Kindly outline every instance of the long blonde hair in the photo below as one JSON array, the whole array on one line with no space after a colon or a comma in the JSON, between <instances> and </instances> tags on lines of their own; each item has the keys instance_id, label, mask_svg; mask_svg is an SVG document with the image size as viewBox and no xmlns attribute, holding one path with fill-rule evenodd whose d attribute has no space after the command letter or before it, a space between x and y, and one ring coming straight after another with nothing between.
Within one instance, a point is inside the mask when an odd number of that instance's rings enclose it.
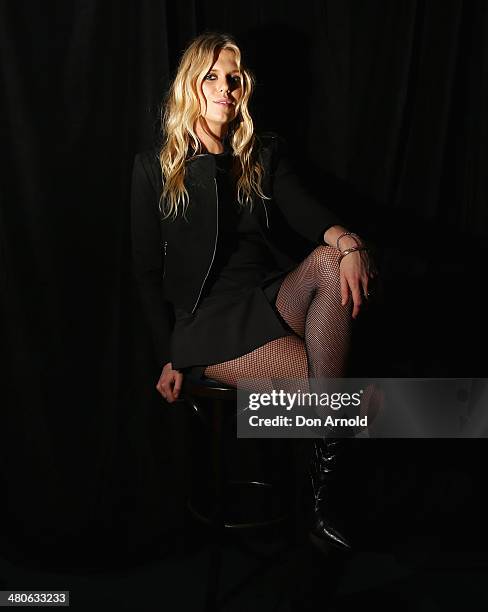
<instances>
[{"instance_id":1,"label":"long blonde hair","mask_svg":"<svg viewBox=\"0 0 488 612\"><path fill-rule=\"evenodd\" d=\"M163 188L159 203L159 209L164 218L170 217L175 218L181 208L184 216L189 200L189 196L184 184L185 166L190 145L192 149L192 157L202 152L202 145L195 131L195 126L201 113L198 92L201 82L210 69L222 49L233 50L242 78L242 96L236 108L235 118L229 123L227 135L234 159L238 160L236 174L237 178L237 198L240 205L248 204L252 208L254 195L264 199L270 199L262 192L261 183L264 170L254 154L256 141L253 122L247 106L255 84L255 78L252 72L242 64L240 50L234 38L225 33L205 32L194 39L185 50L180 60L175 78L171 84L161 109L162 144L159 153L159 158L163 181ZM160 206L164 200L164 209Z\"/></svg>"}]
</instances>

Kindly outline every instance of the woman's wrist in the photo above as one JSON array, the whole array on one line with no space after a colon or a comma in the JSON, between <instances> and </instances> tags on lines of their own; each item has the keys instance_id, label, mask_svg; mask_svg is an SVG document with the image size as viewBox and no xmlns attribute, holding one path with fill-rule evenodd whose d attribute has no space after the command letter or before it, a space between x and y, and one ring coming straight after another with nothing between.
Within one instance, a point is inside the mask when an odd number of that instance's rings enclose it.
<instances>
[{"instance_id":1,"label":"woman's wrist","mask_svg":"<svg viewBox=\"0 0 488 612\"><path fill-rule=\"evenodd\" d=\"M361 238L356 234L341 226L336 225L329 228L324 234L324 242L342 252L347 249L358 246L363 248L364 244Z\"/></svg>"},{"instance_id":2,"label":"woman's wrist","mask_svg":"<svg viewBox=\"0 0 488 612\"><path fill-rule=\"evenodd\" d=\"M353 233L348 232L347 234L343 234L336 242L336 247L339 251L343 252L351 248L358 247L363 247L364 244L360 237Z\"/></svg>"},{"instance_id":3,"label":"woman's wrist","mask_svg":"<svg viewBox=\"0 0 488 612\"><path fill-rule=\"evenodd\" d=\"M340 250L339 263L341 262L343 258L352 253L363 251L365 251L368 249L364 246L360 246L356 245L341 251Z\"/></svg>"}]
</instances>

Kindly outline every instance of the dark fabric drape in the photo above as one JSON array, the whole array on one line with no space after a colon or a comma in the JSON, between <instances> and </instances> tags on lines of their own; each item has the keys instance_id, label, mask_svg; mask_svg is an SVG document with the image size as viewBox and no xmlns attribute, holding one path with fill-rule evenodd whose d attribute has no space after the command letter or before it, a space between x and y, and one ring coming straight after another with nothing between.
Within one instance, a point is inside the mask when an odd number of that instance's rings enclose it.
<instances>
[{"instance_id":1,"label":"dark fabric drape","mask_svg":"<svg viewBox=\"0 0 488 612\"><path fill-rule=\"evenodd\" d=\"M3 374L0 473L3 500L0 542L11 556L51 555L75 562L95 544L102 555L151 549L182 527L189 440L184 414L162 402L154 387L159 373L130 273L129 194L133 154L151 145L158 128L158 109L182 50L193 36L205 30L224 30L236 35L258 80L253 107L257 129L274 129L286 137L311 188L334 210L375 245L383 279L382 299L357 325L353 372L362 376L485 376L484 360L477 359L473 344L483 344L482 272L487 243L487 135L488 5L482 0L450 0L259 2L167 2L147 0L126 3L89 1L0 4L0 97L4 156L1 177L0 242ZM439 469L453 476L448 457L466 456L471 482L448 508L474 505L473 467L483 455L483 440L468 445L452 440L448 450L435 440L423 456L420 441L400 444L421 473L424 457L439 448ZM407 488L391 494L386 509L410 495ZM393 446L381 440L381 457ZM424 512L434 511L424 499Z\"/></svg>"}]
</instances>

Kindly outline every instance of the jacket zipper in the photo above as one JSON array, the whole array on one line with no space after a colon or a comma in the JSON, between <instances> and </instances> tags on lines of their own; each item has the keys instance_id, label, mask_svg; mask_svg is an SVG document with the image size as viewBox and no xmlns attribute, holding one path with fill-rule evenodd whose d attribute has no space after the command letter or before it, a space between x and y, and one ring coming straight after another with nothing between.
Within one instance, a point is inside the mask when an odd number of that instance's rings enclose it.
<instances>
[{"instance_id":1,"label":"jacket zipper","mask_svg":"<svg viewBox=\"0 0 488 612\"><path fill-rule=\"evenodd\" d=\"M269 228L269 222L267 208L265 202L263 198L261 198L264 208L266 216L266 223L268 230Z\"/></svg>"},{"instance_id":2,"label":"jacket zipper","mask_svg":"<svg viewBox=\"0 0 488 612\"><path fill-rule=\"evenodd\" d=\"M218 219L219 215L219 202L217 184L216 178L214 178L216 198L216 232L215 236L214 247L211 261L208 269L206 274L204 278L196 301L191 312L193 314L197 306L199 301L206 281L208 277L214 261L215 257L218 237L219 229Z\"/></svg>"},{"instance_id":3,"label":"jacket zipper","mask_svg":"<svg viewBox=\"0 0 488 612\"><path fill-rule=\"evenodd\" d=\"M163 246L164 255L163 270L163 277L162 277L164 280L166 273L166 266L167 250L167 246L168 242L166 241L164 241Z\"/></svg>"}]
</instances>

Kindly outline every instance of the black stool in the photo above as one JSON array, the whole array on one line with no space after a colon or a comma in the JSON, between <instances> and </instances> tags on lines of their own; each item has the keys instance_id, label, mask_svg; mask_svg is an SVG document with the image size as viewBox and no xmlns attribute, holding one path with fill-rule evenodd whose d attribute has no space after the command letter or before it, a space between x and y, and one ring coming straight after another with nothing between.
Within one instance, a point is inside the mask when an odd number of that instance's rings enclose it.
<instances>
[{"instance_id":1,"label":"black stool","mask_svg":"<svg viewBox=\"0 0 488 612\"><path fill-rule=\"evenodd\" d=\"M262 508L273 508L276 504L276 487L271 483L253 480L229 480L226 476L223 428L225 419L228 414L235 415L237 389L212 379L195 379L185 375L181 398L203 422L211 438L211 455L212 497L210 505L203 509L191 498L188 503L189 510L199 520L211 526L212 534L211 558L208 577L205 610L219 610L219 603L232 597L256 575L262 573L264 566L268 566L275 561L283 551L277 554L265 555L249 550L248 546L243 546L246 552L251 553L262 561L263 565L244 581L235 587L223 598L218 596L222 554L222 543L224 529L235 529L258 528L274 525L293 518L293 510L263 513ZM205 411L200 400L208 400L210 410ZM239 499L238 512L233 508L232 499Z\"/></svg>"}]
</instances>

